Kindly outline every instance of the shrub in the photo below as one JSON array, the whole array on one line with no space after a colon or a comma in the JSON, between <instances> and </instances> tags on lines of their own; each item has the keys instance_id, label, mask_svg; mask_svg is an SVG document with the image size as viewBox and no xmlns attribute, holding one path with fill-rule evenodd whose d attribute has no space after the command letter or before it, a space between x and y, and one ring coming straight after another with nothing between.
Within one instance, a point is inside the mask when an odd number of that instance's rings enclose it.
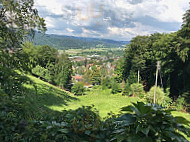
<instances>
[{"instance_id":1,"label":"shrub","mask_svg":"<svg viewBox=\"0 0 190 142\"><path fill-rule=\"evenodd\" d=\"M113 81L111 85L112 92L111 90L112 95L113 94L116 94L122 91L121 87L120 87L119 83L118 83L115 81Z\"/></svg>"},{"instance_id":2,"label":"shrub","mask_svg":"<svg viewBox=\"0 0 190 142\"><path fill-rule=\"evenodd\" d=\"M123 95L130 96L132 93L130 85L127 83L126 83L124 88L123 91Z\"/></svg>"},{"instance_id":3,"label":"shrub","mask_svg":"<svg viewBox=\"0 0 190 142\"><path fill-rule=\"evenodd\" d=\"M106 78L103 78L101 82L102 88L102 89L111 88L111 79L108 77L104 77Z\"/></svg>"},{"instance_id":4,"label":"shrub","mask_svg":"<svg viewBox=\"0 0 190 142\"><path fill-rule=\"evenodd\" d=\"M130 85L132 95L136 97L143 98L145 93L143 87L143 85L138 83L134 83Z\"/></svg>"},{"instance_id":5,"label":"shrub","mask_svg":"<svg viewBox=\"0 0 190 142\"><path fill-rule=\"evenodd\" d=\"M180 111L184 110L185 106L186 106L186 102L184 97L180 96L179 96L175 102L174 104L175 104L177 110Z\"/></svg>"},{"instance_id":6,"label":"shrub","mask_svg":"<svg viewBox=\"0 0 190 142\"><path fill-rule=\"evenodd\" d=\"M189 135L190 129L185 127L184 125L189 125L190 123L190 122L185 119L181 117L174 117L172 116L170 111L166 111L161 108L162 107L150 105L146 105L142 102L138 102L136 105L134 102L133 106L130 106L122 108L122 111L127 112L118 117L115 121L116 125L115 130L113 133L113 136L112 141L129 142L159 142L163 141L174 142L187 142L187 139L182 135L184 134Z\"/></svg>"},{"instance_id":7,"label":"shrub","mask_svg":"<svg viewBox=\"0 0 190 142\"><path fill-rule=\"evenodd\" d=\"M74 95L83 95L85 90L83 83L79 82L78 82L74 84L71 90Z\"/></svg>"},{"instance_id":8,"label":"shrub","mask_svg":"<svg viewBox=\"0 0 190 142\"><path fill-rule=\"evenodd\" d=\"M48 69L46 69L38 65L36 67L32 69L32 73L39 77L44 79L49 82L51 82L52 78Z\"/></svg>"},{"instance_id":9,"label":"shrub","mask_svg":"<svg viewBox=\"0 0 190 142\"><path fill-rule=\"evenodd\" d=\"M159 87L157 87L156 92L156 102L157 104L166 106L168 104L172 101L170 97L169 98L169 93L165 93L163 89ZM153 103L154 97L154 93L155 87L152 87L148 93L146 94L145 99L146 99L148 103Z\"/></svg>"}]
</instances>

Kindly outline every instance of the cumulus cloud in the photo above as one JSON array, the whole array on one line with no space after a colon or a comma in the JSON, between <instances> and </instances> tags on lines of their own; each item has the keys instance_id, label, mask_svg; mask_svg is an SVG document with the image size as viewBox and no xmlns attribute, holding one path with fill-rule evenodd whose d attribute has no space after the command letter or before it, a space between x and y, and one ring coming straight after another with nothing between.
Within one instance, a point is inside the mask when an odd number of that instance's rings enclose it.
<instances>
[{"instance_id":1,"label":"cumulus cloud","mask_svg":"<svg viewBox=\"0 0 190 142\"><path fill-rule=\"evenodd\" d=\"M46 20L48 31L47 33L68 35L77 36L89 37L108 38L119 40L129 40L133 37L137 35L145 35L150 34L156 32L164 32L177 31L180 27L182 20L183 15L189 7L189 0L137 0L72 0L35 0L35 6L38 10L40 15Z\"/></svg>"}]
</instances>

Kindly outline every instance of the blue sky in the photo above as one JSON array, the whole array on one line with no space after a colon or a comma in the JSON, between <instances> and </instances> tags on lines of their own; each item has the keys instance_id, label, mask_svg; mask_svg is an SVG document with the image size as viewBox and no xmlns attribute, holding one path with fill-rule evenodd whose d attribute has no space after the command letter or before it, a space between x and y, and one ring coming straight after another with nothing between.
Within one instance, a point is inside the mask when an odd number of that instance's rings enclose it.
<instances>
[{"instance_id":1,"label":"blue sky","mask_svg":"<svg viewBox=\"0 0 190 142\"><path fill-rule=\"evenodd\" d=\"M35 0L35 6L38 10L40 15L46 20L46 24L48 29L47 33L50 34L67 35L72 36L87 37L102 38L118 40L123 40L127 41L134 37L138 35L148 35L157 32L163 33L163 32L167 33L176 31L180 29L182 23L182 19L183 15L188 8L189 10L189 0Z\"/></svg>"}]
</instances>

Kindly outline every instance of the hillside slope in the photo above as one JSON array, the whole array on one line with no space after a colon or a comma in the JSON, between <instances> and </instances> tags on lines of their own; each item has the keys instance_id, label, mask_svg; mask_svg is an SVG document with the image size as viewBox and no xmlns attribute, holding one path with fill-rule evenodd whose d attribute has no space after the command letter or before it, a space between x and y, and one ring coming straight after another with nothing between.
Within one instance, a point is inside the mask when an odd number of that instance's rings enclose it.
<instances>
[{"instance_id":1,"label":"hillside slope","mask_svg":"<svg viewBox=\"0 0 190 142\"><path fill-rule=\"evenodd\" d=\"M46 34L44 35L40 33L36 33L33 41L35 45L48 45L55 48L64 50L65 49L75 49L86 48L97 47L114 48L122 47L129 43L128 41L116 41L108 39L90 38L78 37L70 36Z\"/></svg>"},{"instance_id":2,"label":"hillside slope","mask_svg":"<svg viewBox=\"0 0 190 142\"><path fill-rule=\"evenodd\" d=\"M28 102L28 106L33 106L29 109L31 109L31 112L45 113L50 112L53 110L49 109L50 106L63 106L63 105L67 106L68 102L75 100L77 100L78 99L72 96L67 92L52 85L37 78L33 76L29 75L27 75L30 79L32 82L32 84L26 85L24 85L26 88L27 93L26 100Z\"/></svg>"}]
</instances>

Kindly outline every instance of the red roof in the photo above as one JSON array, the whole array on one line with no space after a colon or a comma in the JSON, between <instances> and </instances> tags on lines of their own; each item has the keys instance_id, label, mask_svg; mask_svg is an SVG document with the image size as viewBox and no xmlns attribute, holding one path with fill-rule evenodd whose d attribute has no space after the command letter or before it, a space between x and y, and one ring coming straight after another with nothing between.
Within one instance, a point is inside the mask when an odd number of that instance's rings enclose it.
<instances>
[{"instance_id":1,"label":"red roof","mask_svg":"<svg viewBox=\"0 0 190 142\"><path fill-rule=\"evenodd\" d=\"M80 80L84 77L80 76L74 76L72 77L76 80Z\"/></svg>"}]
</instances>

